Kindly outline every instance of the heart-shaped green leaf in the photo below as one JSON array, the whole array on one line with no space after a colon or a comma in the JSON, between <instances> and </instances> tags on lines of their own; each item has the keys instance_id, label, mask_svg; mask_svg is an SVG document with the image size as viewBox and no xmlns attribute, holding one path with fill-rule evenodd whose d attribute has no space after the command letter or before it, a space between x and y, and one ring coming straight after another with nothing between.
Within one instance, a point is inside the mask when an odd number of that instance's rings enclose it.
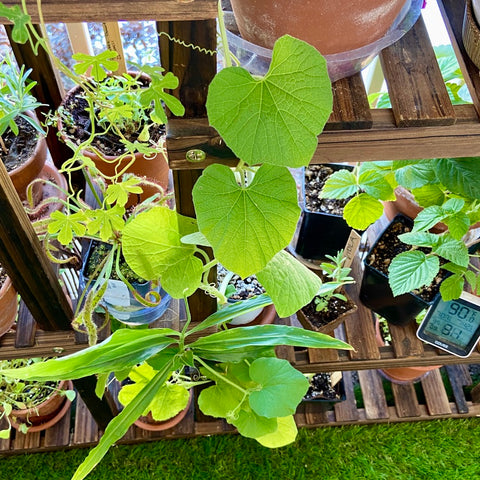
<instances>
[{"instance_id":1,"label":"heart-shaped green leaf","mask_svg":"<svg viewBox=\"0 0 480 480\"><path fill-rule=\"evenodd\" d=\"M383 213L383 204L378 200L365 193L361 193L350 200L345 207L343 214L344 218L350 227L360 230L365 230L370 225L380 218Z\"/></svg>"},{"instance_id":2,"label":"heart-shaped green leaf","mask_svg":"<svg viewBox=\"0 0 480 480\"><path fill-rule=\"evenodd\" d=\"M259 358L250 364L250 375L251 379L261 385L263 389L252 391L249 398L250 405L253 411L260 415L268 418L283 417L294 414L298 405L307 391L309 386L309 382L303 374L297 370L286 360L274 358Z\"/></svg>"},{"instance_id":3,"label":"heart-shaped green leaf","mask_svg":"<svg viewBox=\"0 0 480 480\"><path fill-rule=\"evenodd\" d=\"M287 168L264 165L258 169L252 182L247 188L239 186L232 171L226 166L215 164L207 167L193 188L193 197L199 228L213 247L216 258L228 269L244 277L255 273L264 268L274 255L288 245L294 233L300 212L297 201L297 193L295 181Z\"/></svg>"},{"instance_id":4,"label":"heart-shaped green leaf","mask_svg":"<svg viewBox=\"0 0 480 480\"><path fill-rule=\"evenodd\" d=\"M157 207L140 214L124 227L122 239L122 248L125 259L134 272L143 278L150 280L161 278L163 287L169 294L176 298L182 298L184 294L191 295L198 287L200 283L203 265L200 259L194 256L195 246L181 243L181 238L196 231L196 220L180 215L165 207Z\"/></svg>"},{"instance_id":5,"label":"heart-shaped green leaf","mask_svg":"<svg viewBox=\"0 0 480 480\"><path fill-rule=\"evenodd\" d=\"M265 163L282 166L298 167L308 165L317 146L317 137L321 132L332 110L332 93L325 60L315 48L302 41L287 35L282 37L275 43L270 68L264 78L255 78L246 70L240 67L230 67L219 72L210 84L206 106L210 122L237 156L248 164Z\"/></svg>"}]
</instances>

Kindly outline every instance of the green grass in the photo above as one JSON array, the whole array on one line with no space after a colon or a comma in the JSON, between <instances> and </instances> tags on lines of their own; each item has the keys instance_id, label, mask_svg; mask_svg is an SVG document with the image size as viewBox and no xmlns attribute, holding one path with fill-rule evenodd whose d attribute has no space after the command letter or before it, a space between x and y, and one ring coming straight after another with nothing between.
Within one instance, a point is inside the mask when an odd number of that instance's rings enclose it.
<instances>
[{"instance_id":1,"label":"green grass","mask_svg":"<svg viewBox=\"0 0 480 480\"><path fill-rule=\"evenodd\" d=\"M114 447L87 479L92 480L189 480L301 480L305 479L340 480L385 479L400 480L471 480L480 479L480 419L463 419L365 426L330 427L311 430L301 429L296 444L276 450L265 449L254 441L235 435L216 436L177 440L168 440L138 445ZM87 450L75 450L5 457L0 460L0 480L67 480L85 457Z\"/></svg>"}]
</instances>

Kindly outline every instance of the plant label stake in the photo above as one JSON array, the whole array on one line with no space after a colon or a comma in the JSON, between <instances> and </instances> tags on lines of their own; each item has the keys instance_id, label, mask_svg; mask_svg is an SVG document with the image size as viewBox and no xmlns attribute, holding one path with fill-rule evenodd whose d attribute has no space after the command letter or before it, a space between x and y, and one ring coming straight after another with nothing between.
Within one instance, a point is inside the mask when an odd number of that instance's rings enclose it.
<instances>
[{"instance_id":1,"label":"plant label stake","mask_svg":"<svg viewBox=\"0 0 480 480\"><path fill-rule=\"evenodd\" d=\"M361 242L361 236L356 230L352 229L348 239L344 250L344 254L345 260L343 266L347 268L351 267Z\"/></svg>"},{"instance_id":2,"label":"plant label stake","mask_svg":"<svg viewBox=\"0 0 480 480\"><path fill-rule=\"evenodd\" d=\"M468 357L471 353L476 345L480 337L480 298L464 291L459 299L444 302L440 296L438 298L428 311L417 332L417 337L423 341L448 352L460 357Z\"/></svg>"}]
</instances>

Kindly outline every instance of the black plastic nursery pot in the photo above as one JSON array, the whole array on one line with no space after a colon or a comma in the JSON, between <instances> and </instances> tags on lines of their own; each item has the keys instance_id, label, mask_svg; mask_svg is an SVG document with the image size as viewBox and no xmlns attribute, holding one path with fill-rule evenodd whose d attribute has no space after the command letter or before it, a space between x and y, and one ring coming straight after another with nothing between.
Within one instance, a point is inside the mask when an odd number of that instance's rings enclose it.
<instances>
[{"instance_id":1,"label":"black plastic nursery pot","mask_svg":"<svg viewBox=\"0 0 480 480\"><path fill-rule=\"evenodd\" d=\"M404 326L414 319L423 310L431 305L434 301L434 299L428 302L412 292L407 293L394 297L388 281L388 276L368 263L370 257L375 248L392 225L399 222L412 229L413 225L413 220L402 215L397 215L382 233L369 251L364 261L364 270L359 297L363 304L376 313L384 318L393 325Z\"/></svg>"},{"instance_id":2,"label":"black plastic nursery pot","mask_svg":"<svg viewBox=\"0 0 480 480\"><path fill-rule=\"evenodd\" d=\"M302 186L304 201L297 242L295 248L295 252L302 257L306 259L319 260L325 258L325 255L336 255L338 251L344 249L352 229L346 222L341 215L336 215L324 212L314 212L309 210L305 202L305 175L304 173ZM353 166L336 164L327 164L335 171L343 169L353 170Z\"/></svg>"},{"instance_id":3,"label":"black plastic nursery pot","mask_svg":"<svg viewBox=\"0 0 480 480\"><path fill-rule=\"evenodd\" d=\"M316 373L311 381L311 386L302 400L305 402L321 402L327 405L344 401L346 398L345 386L343 377L332 386L326 386L327 383L331 382L330 378L331 372L329 373ZM318 389L318 385L321 385L320 389ZM317 388L314 386L317 385Z\"/></svg>"}]
</instances>

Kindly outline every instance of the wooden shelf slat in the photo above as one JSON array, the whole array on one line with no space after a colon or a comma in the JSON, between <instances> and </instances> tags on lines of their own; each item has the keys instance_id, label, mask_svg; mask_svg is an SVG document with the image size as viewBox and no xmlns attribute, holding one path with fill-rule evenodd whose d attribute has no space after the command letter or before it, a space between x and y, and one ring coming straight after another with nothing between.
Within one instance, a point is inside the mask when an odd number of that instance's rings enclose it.
<instances>
[{"instance_id":1,"label":"wooden shelf slat","mask_svg":"<svg viewBox=\"0 0 480 480\"><path fill-rule=\"evenodd\" d=\"M66 23L91 22L157 20L174 21L212 19L216 18L217 12L217 0L157 0L153 1L143 0L85 0L42 0L42 11L45 23L53 23L62 22ZM34 23L39 23L37 0L26 0L27 10ZM6 6L21 5L21 0L7 0L3 2Z\"/></svg>"},{"instance_id":2,"label":"wooden shelf slat","mask_svg":"<svg viewBox=\"0 0 480 480\"><path fill-rule=\"evenodd\" d=\"M455 123L455 113L447 92L446 87L421 15L415 25L398 42L380 52L380 57L391 100L395 120L398 127L430 126L437 125L451 125Z\"/></svg>"}]
</instances>

